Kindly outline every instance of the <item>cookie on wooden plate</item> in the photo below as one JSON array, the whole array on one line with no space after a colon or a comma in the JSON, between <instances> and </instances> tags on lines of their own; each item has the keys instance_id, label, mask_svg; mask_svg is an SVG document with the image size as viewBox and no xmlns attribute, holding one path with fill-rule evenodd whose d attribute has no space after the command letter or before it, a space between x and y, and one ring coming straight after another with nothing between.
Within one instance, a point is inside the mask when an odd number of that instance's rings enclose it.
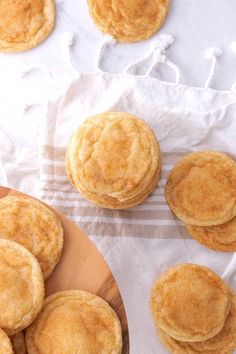
<instances>
[{"instance_id":1,"label":"cookie on wooden plate","mask_svg":"<svg viewBox=\"0 0 236 354\"><path fill-rule=\"evenodd\" d=\"M12 346L10 339L4 331L0 328L0 353L3 354L14 354Z\"/></svg>"},{"instance_id":2,"label":"cookie on wooden plate","mask_svg":"<svg viewBox=\"0 0 236 354\"><path fill-rule=\"evenodd\" d=\"M37 259L41 267L45 281L53 271L61 256L63 245L63 230L59 218L47 207L42 203L32 198L23 196L7 196L7 197L0 199L0 238L11 240L20 244L29 250Z\"/></svg>"},{"instance_id":3,"label":"cookie on wooden plate","mask_svg":"<svg viewBox=\"0 0 236 354\"><path fill-rule=\"evenodd\" d=\"M112 0L88 0L89 11L94 21L101 31L107 34L113 35L117 40L125 42L133 42L145 39L151 36L160 29L166 18L169 6L169 0Z\"/></svg>"},{"instance_id":4,"label":"cookie on wooden plate","mask_svg":"<svg viewBox=\"0 0 236 354\"><path fill-rule=\"evenodd\" d=\"M214 226L204 226L186 225L189 232L192 237L205 246L212 249L217 251L228 252L236 252L236 217L226 223L220 225Z\"/></svg>"},{"instance_id":5,"label":"cookie on wooden plate","mask_svg":"<svg viewBox=\"0 0 236 354\"><path fill-rule=\"evenodd\" d=\"M64 353L91 354L95 353L108 354L120 354L122 349L122 338L120 322L116 314L106 302L97 296L87 292L75 290L59 292L48 297L45 301L42 311L32 325L26 330L26 339L27 349L30 354L43 352L53 354Z\"/></svg>"},{"instance_id":6,"label":"cookie on wooden plate","mask_svg":"<svg viewBox=\"0 0 236 354\"><path fill-rule=\"evenodd\" d=\"M165 192L166 199L171 209L176 215L180 219L187 224L201 226L206 226L219 225L227 222L236 216L236 163L230 157L223 153L212 151L206 151L188 154L172 169L168 177Z\"/></svg>"},{"instance_id":7,"label":"cookie on wooden plate","mask_svg":"<svg viewBox=\"0 0 236 354\"><path fill-rule=\"evenodd\" d=\"M12 335L22 330L31 324L41 309L43 304L44 296L44 283L42 273L39 264L33 255L24 247L14 242L0 239L0 326L8 335Z\"/></svg>"},{"instance_id":8,"label":"cookie on wooden plate","mask_svg":"<svg viewBox=\"0 0 236 354\"><path fill-rule=\"evenodd\" d=\"M113 209L123 209L135 206L143 202L156 187L160 177L161 165L161 155L159 145L153 132L149 126L142 120L128 113L122 112L106 112L87 119L73 135L67 147L66 164L66 169L68 177L73 186L88 200L101 207Z\"/></svg>"},{"instance_id":9,"label":"cookie on wooden plate","mask_svg":"<svg viewBox=\"0 0 236 354\"><path fill-rule=\"evenodd\" d=\"M215 336L222 330L231 307L231 300L229 294L229 290L221 278L209 269L205 267L193 264L183 264L170 268L155 284L151 293L151 309L156 325L170 336L180 341L193 342L203 341Z\"/></svg>"},{"instance_id":10,"label":"cookie on wooden plate","mask_svg":"<svg viewBox=\"0 0 236 354\"><path fill-rule=\"evenodd\" d=\"M21 52L37 46L41 42L48 36L54 27L55 19L55 5L54 0L0 0L0 52Z\"/></svg>"},{"instance_id":11,"label":"cookie on wooden plate","mask_svg":"<svg viewBox=\"0 0 236 354\"><path fill-rule=\"evenodd\" d=\"M178 354L200 354L198 353L207 354L229 354L233 353L236 348L236 295L231 291L230 297L232 301L232 305L228 316L225 322L223 329L215 336L205 341L193 343L183 342L178 341L171 337L162 330L158 328L159 335L164 345L169 349L171 353Z\"/></svg>"}]
</instances>

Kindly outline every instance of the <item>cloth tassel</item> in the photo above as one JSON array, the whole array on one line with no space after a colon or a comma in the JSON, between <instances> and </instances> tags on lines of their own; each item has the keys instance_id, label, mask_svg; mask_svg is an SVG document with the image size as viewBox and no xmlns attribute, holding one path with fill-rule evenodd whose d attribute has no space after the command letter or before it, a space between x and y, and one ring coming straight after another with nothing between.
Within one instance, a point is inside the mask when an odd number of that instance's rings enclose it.
<instances>
[{"instance_id":1,"label":"cloth tassel","mask_svg":"<svg viewBox=\"0 0 236 354\"><path fill-rule=\"evenodd\" d=\"M204 54L207 59L211 60L211 62L210 71L204 86L204 88L209 88L212 82L216 72L216 69L219 58L222 54L223 52L220 48L216 47L212 47L212 48L207 49Z\"/></svg>"}]
</instances>

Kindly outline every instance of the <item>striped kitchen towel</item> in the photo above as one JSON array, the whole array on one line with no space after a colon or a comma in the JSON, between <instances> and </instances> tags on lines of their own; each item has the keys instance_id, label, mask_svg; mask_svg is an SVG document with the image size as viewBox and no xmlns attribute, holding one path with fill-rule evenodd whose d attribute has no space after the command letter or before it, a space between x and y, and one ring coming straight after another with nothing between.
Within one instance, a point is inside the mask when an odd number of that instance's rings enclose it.
<instances>
[{"instance_id":1,"label":"striped kitchen towel","mask_svg":"<svg viewBox=\"0 0 236 354\"><path fill-rule=\"evenodd\" d=\"M162 153L162 176L157 189L144 203L136 207L125 210L113 210L103 209L96 206L87 201L77 192L72 187L67 178L65 168L65 158L66 148L47 146L42 146L41 157L41 169L42 177L41 198L55 207L75 221L89 236L103 236L159 238L180 238L188 235L185 228L181 222L174 217L166 202L164 194L164 189L168 173L175 164L183 155L183 153Z\"/></svg>"},{"instance_id":2,"label":"striped kitchen towel","mask_svg":"<svg viewBox=\"0 0 236 354\"><path fill-rule=\"evenodd\" d=\"M168 173L180 158L191 151L212 150L224 151L236 157L235 137L236 133L236 104L220 105L220 93L210 90L205 91L177 84L168 84L152 78L129 75L116 75L100 72L101 73L80 74L74 78L62 97L48 105L40 127L40 195L43 200L53 206L72 219L84 230L100 250L107 261L118 283L126 308L130 332L131 352L137 354L166 353L156 333L149 309L149 294L154 281L167 268L178 263L191 262L205 265L216 271L220 275L234 288L236 281L236 257L230 253L225 254L207 249L189 237L184 225L170 212L164 196L164 189ZM78 192L73 189L67 178L65 170L65 153L69 138L86 118L105 111L126 111L142 118L152 127L160 143L163 158L161 179L159 185L152 195L142 204L134 208L120 211L102 209L86 201ZM204 106L204 110L196 109Z\"/></svg>"}]
</instances>

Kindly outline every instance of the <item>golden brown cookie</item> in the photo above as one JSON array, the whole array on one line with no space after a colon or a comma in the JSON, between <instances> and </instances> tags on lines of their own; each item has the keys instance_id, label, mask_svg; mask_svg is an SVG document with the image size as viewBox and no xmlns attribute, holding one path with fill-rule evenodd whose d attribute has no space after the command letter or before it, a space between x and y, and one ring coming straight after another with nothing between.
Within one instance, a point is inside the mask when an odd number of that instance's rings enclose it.
<instances>
[{"instance_id":1,"label":"golden brown cookie","mask_svg":"<svg viewBox=\"0 0 236 354\"><path fill-rule=\"evenodd\" d=\"M112 209L122 209L134 206L142 203L155 188L160 178L161 162L161 157L159 145L154 134L149 126L142 120L128 113L120 112L109 112L97 115L85 121L75 133L70 140L67 150L66 163L66 169L68 177L74 187L87 199L99 206Z\"/></svg>"},{"instance_id":2,"label":"golden brown cookie","mask_svg":"<svg viewBox=\"0 0 236 354\"><path fill-rule=\"evenodd\" d=\"M13 354L13 350L10 339L9 338L5 332L1 329L0 330L0 353L3 354Z\"/></svg>"},{"instance_id":3,"label":"golden brown cookie","mask_svg":"<svg viewBox=\"0 0 236 354\"><path fill-rule=\"evenodd\" d=\"M226 223L220 225L214 226L202 226L186 225L189 232L192 237L205 246L217 251L228 252L236 252L236 217Z\"/></svg>"},{"instance_id":4,"label":"golden brown cookie","mask_svg":"<svg viewBox=\"0 0 236 354\"><path fill-rule=\"evenodd\" d=\"M229 157L225 154L212 151L206 151L204 152L192 153L185 156L171 171L168 178L165 191L165 195L168 203L173 212L183 221L187 224L201 226L209 226L222 224L230 220L236 216L236 163Z\"/></svg>"},{"instance_id":5,"label":"golden brown cookie","mask_svg":"<svg viewBox=\"0 0 236 354\"><path fill-rule=\"evenodd\" d=\"M236 348L236 298L235 294L231 293L232 305L231 309L227 318L224 326L222 330L214 337L202 342L191 343L178 341L172 338L167 334L159 328L158 331L161 339L163 343L171 353L176 354L200 354L198 353L207 354L231 354Z\"/></svg>"},{"instance_id":6,"label":"golden brown cookie","mask_svg":"<svg viewBox=\"0 0 236 354\"><path fill-rule=\"evenodd\" d=\"M231 306L231 302L228 289L222 280L213 272L209 269L205 267L193 264L182 264L169 269L156 283L153 288L151 294L151 308L156 325L162 329L166 333L172 337L180 341L197 342L206 340L218 334L222 329L229 312Z\"/></svg>"},{"instance_id":7,"label":"golden brown cookie","mask_svg":"<svg viewBox=\"0 0 236 354\"><path fill-rule=\"evenodd\" d=\"M169 0L92 0L88 0L88 3L90 14L101 31L107 34L113 35L117 40L125 42L133 42L148 38L160 29L166 18L169 6Z\"/></svg>"},{"instance_id":8,"label":"golden brown cookie","mask_svg":"<svg viewBox=\"0 0 236 354\"><path fill-rule=\"evenodd\" d=\"M56 293L46 299L42 311L35 321L26 331L26 339L27 349L29 354L47 353L54 354L62 353L71 354L77 353L78 354L120 354L122 347L122 338L120 322L116 314L108 304L98 296L83 291L74 290Z\"/></svg>"},{"instance_id":9,"label":"golden brown cookie","mask_svg":"<svg viewBox=\"0 0 236 354\"><path fill-rule=\"evenodd\" d=\"M26 350L25 337L23 332L22 331L17 333L11 337L11 341L14 353L15 354L27 354Z\"/></svg>"},{"instance_id":10,"label":"golden brown cookie","mask_svg":"<svg viewBox=\"0 0 236 354\"><path fill-rule=\"evenodd\" d=\"M21 52L35 47L47 37L53 29L55 20L55 7L54 0L0 0L0 52Z\"/></svg>"},{"instance_id":11,"label":"golden brown cookie","mask_svg":"<svg viewBox=\"0 0 236 354\"><path fill-rule=\"evenodd\" d=\"M47 279L53 271L61 256L63 245L63 230L60 222L57 216L48 208L42 203L32 198L21 196L8 196L0 200L0 238L7 239L19 243L28 249L37 259L41 267L45 279Z\"/></svg>"},{"instance_id":12,"label":"golden brown cookie","mask_svg":"<svg viewBox=\"0 0 236 354\"><path fill-rule=\"evenodd\" d=\"M7 334L12 335L30 325L42 308L44 296L44 285L42 273L39 264L33 255L24 247L14 242L0 239L0 326Z\"/></svg>"}]
</instances>

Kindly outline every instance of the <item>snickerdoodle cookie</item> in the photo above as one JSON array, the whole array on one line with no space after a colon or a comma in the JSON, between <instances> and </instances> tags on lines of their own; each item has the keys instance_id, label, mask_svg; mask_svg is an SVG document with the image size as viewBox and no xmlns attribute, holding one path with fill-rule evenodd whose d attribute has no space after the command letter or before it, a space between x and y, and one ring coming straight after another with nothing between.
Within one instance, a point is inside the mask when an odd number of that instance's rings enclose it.
<instances>
[{"instance_id":1,"label":"snickerdoodle cookie","mask_svg":"<svg viewBox=\"0 0 236 354\"><path fill-rule=\"evenodd\" d=\"M154 34L161 27L165 20L168 12L169 4L169 0L92 0L88 0L89 11L94 21L100 29L103 32L114 36L117 40L127 42L133 42L148 38Z\"/></svg>"},{"instance_id":2,"label":"snickerdoodle cookie","mask_svg":"<svg viewBox=\"0 0 236 354\"><path fill-rule=\"evenodd\" d=\"M198 353L207 354L231 354L236 348L236 296L232 291L230 296L232 301L231 309L227 318L224 325L223 329L214 337L202 342L191 343L178 341L171 337L162 330L158 328L159 335L164 345L169 349L171 353L176 354L200 354Z\"/></svg>"},{"instance_id":3,"label":"snickerdoodle cookie","mask_svg":"<svg viewBox=\"0 0 236 354\"><path fill-rule=\"evenodd\" d=\"M59 260L62 252L63 244L63 230L60 222L57 216L48 208L42 203L32 198L21 196L8 196L0 200L0 238L2 238L17 242L27 248L37 259L41 267L45 280L49 277Z\"/></svg>"},{"instance_id":4,"label":"snickerdoodle cookie","mask_svg":"<svg viewBox=\"0 0 236 354\"><path fill-rule=\"evenodd\" d=\"M72 290L57 293L47 298L45 301L42 311L32 325L26 330L26 339L27 349L29 354L49 353L52 354L65 353L70 354L74 353L81 354L120 354L122 347L122 338L120 322L117 316L110 306L103 300L97 296L84 291Z\"/></svg>"},{"instance_id":5,"label":"snickerdoodle cookie","mask_svg":"<svg viewBox=\"0 0 236 354\"><path fill-rule=\"evenodd\" d=\"M236 217L226 223L220 225L214 226L208 226L202 227L204 226L187 225L187 229L192 237L205 246L217 251L230 252L236 252Z\"/></svg>"},{"instance_id":6,"label":"snickerdoodle cookie","mask_svg":"<svg viewBox=\"0 0 236 354\"><path fill-rule=\"evenodd\" d=\"M23 331L17 333L11 337L11 341L14 353L15 354L27 354L25 341L25 337Z\"/></svg>"},{"instance_id":7,"label":"snickerdoodle cookie","mask_svg":"<svg viewBox=\"0 0 236 354\"><path fill-rule=\"evenodd\" d=\"M5 332L1 329L0 330L0 353L3 354L14 354L11 342L9 338Z\"/></svg>"},{"instance_id":8,"label":"snickerdoodle cookie","mask_svg":"<svg viewBox=\"0 0 236 354\"><path fill-rule=\"evenodd\" d=\"M218 276L208 268L193 264L182 264L169 269L156 283L153 288L151 294L151 308L156 325L170 336L180 341L197 342L206 340L218 334L222 329L231 307L231 302L228 288Z\"/></svg>"},{"instance_id":9,"label":"snickerdoodle cookie","mask_svg":"<svg viewBox=\"0 0 236 354\"><path fill-rule=\"evenodd\" d=\"M46 38L53 29L55 20L55 5L54 0L0 0L0 52L19 52L27 50L36 46Z\"/></svg>"},{"instance_id":10,"label":"snickerdoodle cookie","mask_svg":"<svg viewBox=\"0 0 236 354\"><path fill-rule=\"evenodd\" d=\"M6 240L0 239L0 326L7 334L12 335L30 325L42 308L44 296L44 285L42 273L39 264L33 255L24 247L14 242Z\"/></svg>"},{"instance_id":11,"label":"snickerdoodle cookie","mask_svg":"<svg viewBox=\"0 0 236 354\"><path fill-rule=\"evenodd\" d=\"M67 150L66 163L66 169L68 177L74 187L87 199L99 206L112 209L122 209L138 205L144 201L147 197L155 188L159 180L161 167L161 155L159 145L153 132L149 126L142 120L128 113L120 112L108 112L94 116L86 120L74 134L70 140Z\"/></svg>"},{"instance_id":12,"label":"snickerdoodle cookie","mask_svg":"<svg viewBox=\"0 0 236 354\"><path fill-rule=\"evenodd\" d=\"M226 155L227 154L211 151L192 153L185 156L171 171L168 178L165 191L165 195L168 203L173 212L183 221L187 224L201 226L209 226L223 224L230 220L236 216L236 162Z\"/></svg>"}]
</instances>

